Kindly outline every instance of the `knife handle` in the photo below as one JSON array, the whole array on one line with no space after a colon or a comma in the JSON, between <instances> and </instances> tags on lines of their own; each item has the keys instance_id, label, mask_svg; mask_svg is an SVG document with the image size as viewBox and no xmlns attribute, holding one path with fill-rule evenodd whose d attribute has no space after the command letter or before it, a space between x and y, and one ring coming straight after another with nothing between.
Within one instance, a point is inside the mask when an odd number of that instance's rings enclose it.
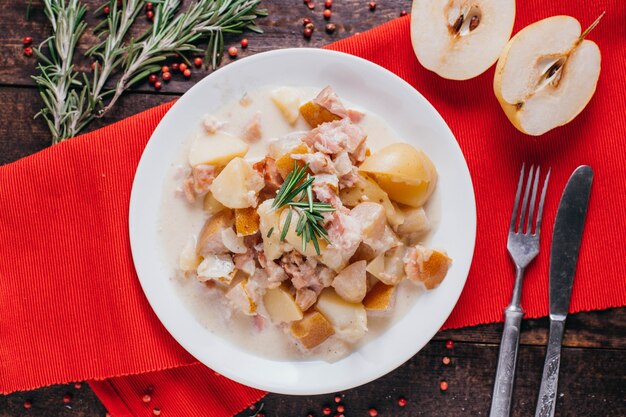
<instances>
[{"instance_id":1,"label":"knife handle","mask_svg":"<svg viewBox=\"0 0 626 417\"><path fill-rule=\"evenodd\" d=\"M557 392L561 353L561 347L564 329L565 317L555 320L551 318L550 325L549 339L546 354L539 394L536 409L535 417L553 417L555 413L555 405Z\"/></svg>"},{"instance_id":2,"label":"knife handle","mask_svg":"<svg viewBox=\"0 0 626 417\"><path fill-rule=\"evenodd\" d=\"M513 390L517 355L519 343L520 328L524 310L511 304L505 311L505 322L500 346L496 376L493 393L490 413L490 417L509 417L511 408Z\"/></svg>"}]
</instances>

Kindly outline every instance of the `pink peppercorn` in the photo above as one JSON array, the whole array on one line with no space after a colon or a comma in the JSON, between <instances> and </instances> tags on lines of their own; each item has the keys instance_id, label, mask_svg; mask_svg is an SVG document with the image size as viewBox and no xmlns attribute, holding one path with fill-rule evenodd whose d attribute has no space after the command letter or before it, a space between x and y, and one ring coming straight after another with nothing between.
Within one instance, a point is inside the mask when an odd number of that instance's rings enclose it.
<instances>
[{"instance_id":1,"label":"pink peppercorn","mask_svg":"<svg viewBox=\"0 0 626 417\"><path fill-rule=\"evenodd\" d=\"M446 391L448 388L449 387L448 382L444 381L441 381L439 385L441 391Z\"/></svg>"},{"instance_id":2,"label":"pink peppercorn","mask_svg":"<svg viewBox=\"0 0 626 417\"><path fill-rule=\"evenodd\" d=\"M375 417L378 416L378 413L376 409L374 408L370 408L369 410L369 414L371 417Z\"/></svg>"},{"instance_id":3,"label":"pink peppercorn","mask_svg":"<svg viewBox=\"0 0 626 417\"><path fill-rule=\"evenodd\" d=\"M452 349L454 346L454 342L452 340L448 340L445 345L447 349Z\"/></svg>"}]
</instances>

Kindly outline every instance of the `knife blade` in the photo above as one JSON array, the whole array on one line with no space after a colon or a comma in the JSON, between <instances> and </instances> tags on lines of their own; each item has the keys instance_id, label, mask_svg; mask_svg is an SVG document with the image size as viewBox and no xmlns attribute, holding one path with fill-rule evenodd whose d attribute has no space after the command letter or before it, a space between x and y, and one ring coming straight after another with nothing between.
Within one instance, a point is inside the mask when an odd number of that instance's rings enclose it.
<instances>
[{"instance_id":1,"label":"knife blade","mask_svg":"<svg viewBox=\"0 0 626 417\"><path fill-rule=\"evenodd\" d=\"M535 415L537 417L554 417L560 365L561 346L565 323L569 307L573 282L576 270L593 178L593 170L588 166L579 166L570 177L562 195L557 212L553 233L551 250L549 276L550 330L548 343Z\"/></svg>"},{"instance_id":2,"label":"knife blade","mask_svg":"<svg viewBox=\"0 0 626 417\"><path fill-rule=\"evenodd\" d=\"M569 308L571 293L588 205L593 177L593 169L588 166L580 166L573 173L568 181L560 201L553 231L549 275L549 286L550 316L557 318L566 316Z\"/></svg>"}]
</instances>

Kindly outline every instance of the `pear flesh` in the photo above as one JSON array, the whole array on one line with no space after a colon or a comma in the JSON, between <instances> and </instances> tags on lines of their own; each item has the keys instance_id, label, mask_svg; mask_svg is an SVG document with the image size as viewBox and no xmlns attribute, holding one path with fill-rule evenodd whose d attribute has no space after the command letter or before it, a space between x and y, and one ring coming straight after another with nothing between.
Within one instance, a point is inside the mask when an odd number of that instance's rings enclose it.
<instances>
[{"instance_id":1,"label":"pear flesh","mask_svg":"<svg viewBox=\"0 0 626 417\"><path fill-rule=\"evenodd\" d=\"M411 26L411 36L413 48L419 61L423 66L444 78L456 80L466 80L477 76L485 71L495 63L511 35L515 17L515 0L476 0L472 1L462 0L414 0L412 5Z\"/></svg>"},{"instance_id":2,"label":"pear flesh","mask_svg":"<svg viewBox=\"0 0 626 417\"><path fill-rule=\"evenodd\" d=\"M513 37L502 52L497 65L494 80L494 92L507 116L516 128L529 135L541 135L554 128L568 123L582 111L594 94L599 76L601 64L600 48L593 42L583 38L597 22L581 36L581 25L576 19L569 16L554 16L537 22L526 27Z\"/></svg>"}]
</instances>

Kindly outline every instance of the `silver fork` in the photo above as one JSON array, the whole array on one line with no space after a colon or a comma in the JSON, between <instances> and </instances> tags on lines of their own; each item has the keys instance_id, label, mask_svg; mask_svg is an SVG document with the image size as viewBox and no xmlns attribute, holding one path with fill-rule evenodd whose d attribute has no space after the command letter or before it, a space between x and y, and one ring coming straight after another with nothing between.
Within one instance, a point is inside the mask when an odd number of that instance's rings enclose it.
<instances>
[{"instance_id":1,"label":"silver fork","mask_svg":"<svg viewBox=\"0 0 626 417\"><path fill-rule=\"evenodd\" d=\"M504 311L505 321L499 353L497 370L491 405L490 417L506 417L510 415L521 321L524 313L521 307L521 294L524 272L529 263L539 254L540 233L545 196L550 175L550 170L544 181L543 188L539 202L534 231L532 230L540 173L540 168L531 167L526 185L522 204L519 208L519 222L517 221L519 204L524 181L524 166L522 166L517 188L514 206L509 228L507 248L516 268L516 277L511 301Z\"/></svg>"}]
</instances>

